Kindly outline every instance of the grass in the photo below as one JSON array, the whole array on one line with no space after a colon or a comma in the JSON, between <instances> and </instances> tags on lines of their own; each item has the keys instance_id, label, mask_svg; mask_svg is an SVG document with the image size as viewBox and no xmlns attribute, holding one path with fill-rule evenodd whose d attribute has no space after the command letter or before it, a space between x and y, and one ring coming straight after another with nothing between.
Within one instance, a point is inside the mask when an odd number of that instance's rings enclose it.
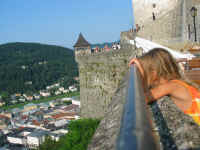
<instances>
[{"instance_id":1,"label":"grass","mask_svg":"<svg viewBox=\"0 0 200 150\"><path fill-rule=\"evenodd\" d=\"M0 109L8 110L10 109L22 107L27 104L29 103L33 103L35 104L51 101L57 99L66 97L79 96L80 94L81 93L77 91L77 92L66 93L66 94L49 97L44 98L46 97L44 97L38 100L28 101L27 101L23 103L10 105L8 106L4 106L0 107Z\"/></svg>"}]
</instances>

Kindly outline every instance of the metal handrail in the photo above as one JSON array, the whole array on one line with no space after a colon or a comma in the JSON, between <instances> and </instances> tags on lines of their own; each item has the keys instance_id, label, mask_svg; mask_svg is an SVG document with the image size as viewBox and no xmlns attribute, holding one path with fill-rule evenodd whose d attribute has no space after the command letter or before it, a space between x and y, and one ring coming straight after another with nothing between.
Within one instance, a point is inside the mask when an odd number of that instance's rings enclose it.
<instances>
[{"instance_id":1,"label":"metal handrail","mask_svg":"<svg viewBox=\"0 0 200 150\"><path fill-rule=\"evenodd\" d=\"M159 145L156 141L153 135L149 117L147 111L145 102L145 98L144 91L142 85L141 78L140 74L137 69L134 65L131 65L130 69L128 86L127 90L126 103L124 106L124 110L121 122L120 132L117 141L117 145L116 149L119 150L159 150L158 145Z\"/></svg>"}]
</instances>

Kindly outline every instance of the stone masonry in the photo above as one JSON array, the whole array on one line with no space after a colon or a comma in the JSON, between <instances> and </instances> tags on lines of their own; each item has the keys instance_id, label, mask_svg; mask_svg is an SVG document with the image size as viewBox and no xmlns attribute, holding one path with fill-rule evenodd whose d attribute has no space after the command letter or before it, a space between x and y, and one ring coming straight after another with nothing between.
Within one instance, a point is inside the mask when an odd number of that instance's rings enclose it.
<instances>
[{"instance_id":1,"label":"stone masonry","mask_svg":"<svg viewBox=\"0 0 200 150\"><path fill-rule=\"evenodd\" d=\"M133 2L135 24L139 24L138 25L140 29L137 35L146 39L154 41L167 46L176 43L184 42L189 40L193 42L194 42L194 31L193 18L190 13L190 9L194 6L196 7L198 11L197 10L196 24L197 30L200 30L200 0L132 0ZM197 32L197 41L200 41L200 35L198 31ZM190 24L190 33L188 27ZM155 17L153 20L153 15L153 13ZM189 35L190 34L190 38Z\"/></svg>"},{"instance_id":2,"label":"stone masonry","mask_svg":"<svg viewBox=\"0 0 200 150\"><path fill-rule=\"evenodd\" d=\"M127 49L122 47L120 50L112 50L108 52L96 53L96 54L80 56L77 57L78 62L79 66L80 90L81 112L81 116L84 117L100 118L104 116L108 105L109 105L113 95L118 87L121 80L122 80L126 73L128 69L128 61L129 61L131 57L135 56L137 52L135 48L132 46Z\"/></svg>"}]
</instances>

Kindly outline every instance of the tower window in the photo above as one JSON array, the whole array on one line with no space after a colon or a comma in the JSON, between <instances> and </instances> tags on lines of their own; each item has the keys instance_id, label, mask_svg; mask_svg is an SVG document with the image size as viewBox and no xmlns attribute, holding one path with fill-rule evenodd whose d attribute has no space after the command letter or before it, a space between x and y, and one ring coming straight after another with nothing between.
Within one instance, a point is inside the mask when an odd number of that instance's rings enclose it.
<instances>
[{"instance_id":1,"label":"tower window","mask_svg":"<svg viewBox=\"0 0 200 150\"><path fill-rule=\"evenodd\" d=\"M152 6L154 7L152 8L156 8L156 4L154 2Z\"/></svg>"},{"instance_id":2,"label":"tower window","mask_svg":"<svg viewBox=\"0 0 200 150\"><path fill-rule=\"evenodd\" d=\"M154 12L152 12L153 21L157 20L156 19Z\"/></svg>"}]
</instances>

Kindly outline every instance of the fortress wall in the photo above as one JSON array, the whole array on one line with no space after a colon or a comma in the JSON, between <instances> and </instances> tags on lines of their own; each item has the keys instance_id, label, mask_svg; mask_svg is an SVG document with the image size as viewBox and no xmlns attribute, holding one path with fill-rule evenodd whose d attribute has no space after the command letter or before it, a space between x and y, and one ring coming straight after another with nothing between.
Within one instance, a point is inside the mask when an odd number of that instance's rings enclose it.
<instances>
[{"instance_id":1,"label":"fortress wall","mask_svg":"<svg viewBox=\"0 0 200 150\"><path fill-rule=\"evenodd\" d=\"M100 118L103 117L108 106L109 105L113 95L118 87L120 83L120 82L125 75L128 70L128 62L132 56L136 55L136 50L132 47L133 48L125 49L115 50L108 52L101 53L97 54L78 57L77 58L79 66L80 88L81 111L81 116L84 117Z\"/></svg>"}]
</instances>

